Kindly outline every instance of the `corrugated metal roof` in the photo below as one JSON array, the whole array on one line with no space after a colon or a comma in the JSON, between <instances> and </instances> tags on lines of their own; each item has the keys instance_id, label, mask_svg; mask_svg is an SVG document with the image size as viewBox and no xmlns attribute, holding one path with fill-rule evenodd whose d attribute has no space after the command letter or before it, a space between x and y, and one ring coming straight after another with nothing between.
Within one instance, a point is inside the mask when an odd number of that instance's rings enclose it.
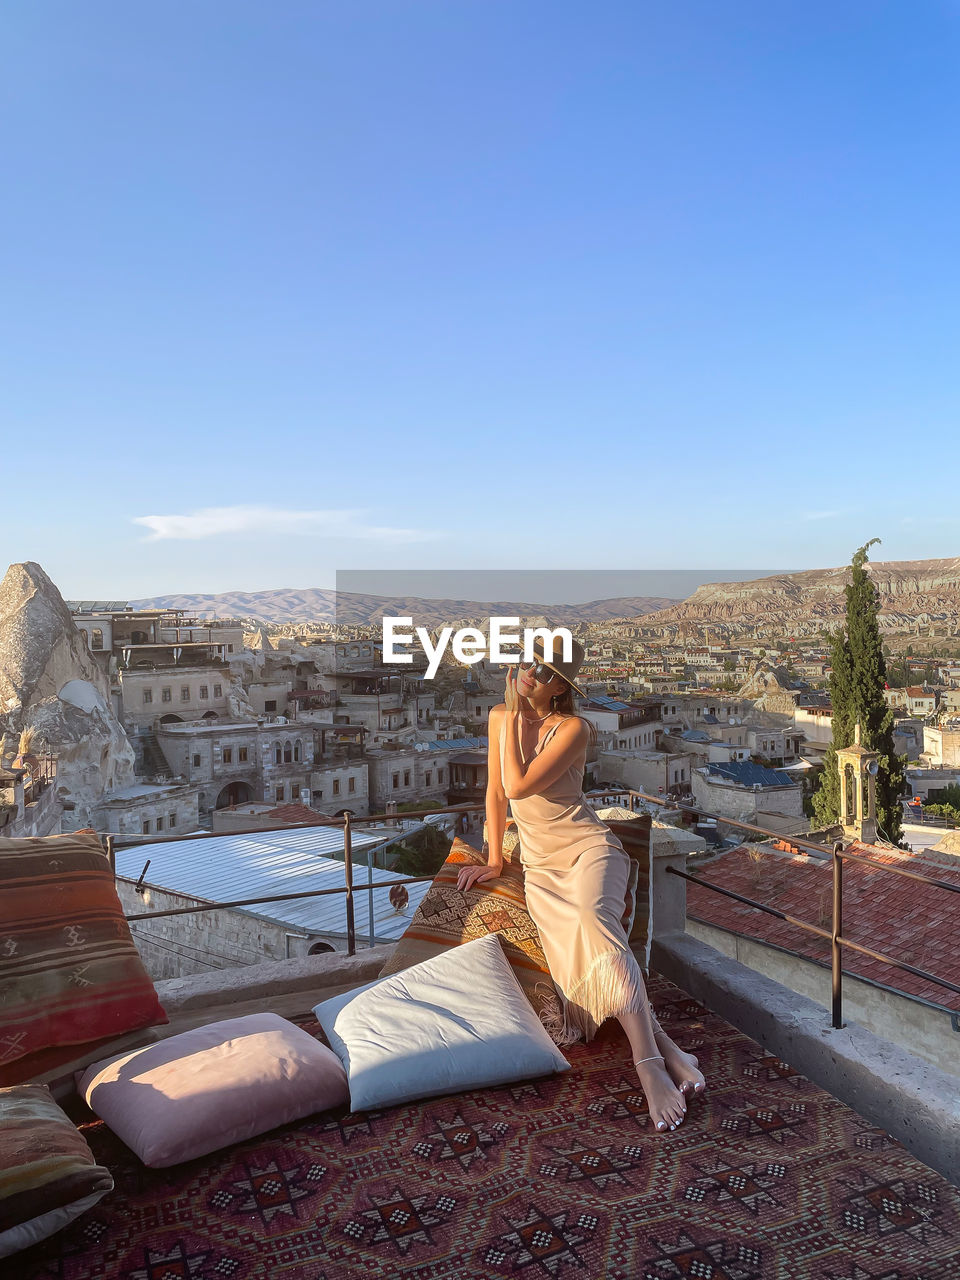
<instances>
[{"instance_id":1,"label":"corrugated metal roof","mask_svg":"<svg viewBox=\"0 0 960 1280\"><path fill-rule=\"evenodd\" d=\"M151 860L144 884L205 901L220 902L286 893L341 887L344 883L344 863L324 855L343 850L342 830L320 828L313 830L282 830L218 836L203 840L173 841L116 849L117 876L137 881L147 860ZM345 897L338 895L266 904L241 910L305 932L346 936ZM411 914L431 885L427 882L408 884L410 904L402 916L389 904L389 888L373 891L375 937L381 940L398 939L408 926ZM383 836L367 836L355 830L353 838L355 885L370 883L364 850L386 842ZM362 939L368 935L367 891L354 895L357 936ZM397 878L395 873L374 867L372 871L373 884ZM397 831L391 839L401 838L404 833Z\"/></svg>"},{"instance_id":2,"label":"corrugated metal roof","mask_svg":"<svg viewBox=\"0 0 960 1280\"><path fill-rule=\"evenodd\" d=\"M486 748L488 741L486 737L464 737L455 739L431 740L412 744L413 748L422 751L444 751L453 749L458 750L476 748Z\"/></svg>"}]
</instances>

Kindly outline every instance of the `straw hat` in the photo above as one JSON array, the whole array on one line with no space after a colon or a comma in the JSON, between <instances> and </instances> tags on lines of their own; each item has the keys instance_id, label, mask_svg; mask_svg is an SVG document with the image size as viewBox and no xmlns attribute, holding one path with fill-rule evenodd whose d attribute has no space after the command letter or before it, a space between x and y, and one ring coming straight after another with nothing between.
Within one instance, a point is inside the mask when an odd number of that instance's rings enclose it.
<instances>
[{"instance_id":1,"label":"straw hat","mask_svg":"<svg viewBox=\"0 0 960 1280\"><path fill-rule=\"evenodd\" d=\"M553 645L554 660L546 661L544 657L544 645L541 637L536 636L533 643L534 660L541 662L566 680L580 696L587 697L585 690L577 684L576 677L582 666L585 655L585 649L576 639L572 639L572 656L570 661L564 661L562 657L563 649L562 641Z\"/></svg>"}]
</instances>

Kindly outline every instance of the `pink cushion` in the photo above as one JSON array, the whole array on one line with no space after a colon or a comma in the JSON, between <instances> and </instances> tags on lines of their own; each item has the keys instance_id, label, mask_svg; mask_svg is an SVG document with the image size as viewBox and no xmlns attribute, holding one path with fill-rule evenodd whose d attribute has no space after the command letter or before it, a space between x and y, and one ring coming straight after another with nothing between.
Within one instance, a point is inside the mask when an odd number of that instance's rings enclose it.
<instances>
[{"instance_id":1,"label":"pink cushion","mask_svg":"<svg viewBox=\"0 0 960 1280\"><path fill-rule=\"evenodd\" d=\"M186 1161L308 1115L347 1102L349 1094L346 1074L337 1056L303 1029L270 1012L217 1022L176 1035L158 1043L102 1061L77 1074L77 1090L92 1109L150 1167L165 1167Z\"/></svg>"}]
</instances>

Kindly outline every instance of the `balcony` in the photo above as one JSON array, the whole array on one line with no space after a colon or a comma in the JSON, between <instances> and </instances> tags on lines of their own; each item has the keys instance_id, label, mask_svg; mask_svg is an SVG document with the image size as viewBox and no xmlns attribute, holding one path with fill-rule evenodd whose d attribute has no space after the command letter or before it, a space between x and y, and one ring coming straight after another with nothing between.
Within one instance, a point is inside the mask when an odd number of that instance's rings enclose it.
<instances>
[{"instance_id":1,"label":"balcony","mask_svg":"<svg viewBox=\"0 0 960 1280\"><path fill-rule=\"evenodd\" d=\"M147 1170L98 1121L78 1107L75 1115L100 1162L113 1170L118 1191L60 1234L18 1257L19 1277L237 1276L283 1275L298 1280L401 1275L463 1280L502 1276L680 1280L869 1280L960 1275L960 1128L956 1078L853 1025L832 1028L828 1011L686 933L686 861L703 843L688 832L656 824L649 846L653 930L648 991L659 1020L678 1043L698 1056L709 1086L675 1133L655 1135L617 1023L607 1023L595 1041L565 1050L573 1069L565 1075L368 1113L325 1112L175 1169ZM172 1021L160 1034L268 1007L318 1033L308 1010L320 997L374 980L389 950L383 947L214 973L157 984Z\"/></svg>"}]
</instances>

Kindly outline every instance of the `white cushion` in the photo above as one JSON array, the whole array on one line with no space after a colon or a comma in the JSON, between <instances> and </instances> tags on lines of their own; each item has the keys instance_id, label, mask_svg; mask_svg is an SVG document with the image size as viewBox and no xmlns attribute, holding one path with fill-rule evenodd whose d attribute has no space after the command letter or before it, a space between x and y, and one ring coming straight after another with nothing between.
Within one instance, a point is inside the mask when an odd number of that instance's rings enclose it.
<instances>
[{"instance_id":1,"label":"white cushion","mask_svg":"<svg viewBox=\"0 0 960 1280\"><path fill-rule=\"evenodd\" d=\"M496 934L476 939L377 982L318 1004L313 1010L329 1042L347 1072L352 1110L356 1111L409 1102L419 1098L501 1084L569 1069L569 1064L548 1035L520 987Z\"/></svg>"}]
</instances>

